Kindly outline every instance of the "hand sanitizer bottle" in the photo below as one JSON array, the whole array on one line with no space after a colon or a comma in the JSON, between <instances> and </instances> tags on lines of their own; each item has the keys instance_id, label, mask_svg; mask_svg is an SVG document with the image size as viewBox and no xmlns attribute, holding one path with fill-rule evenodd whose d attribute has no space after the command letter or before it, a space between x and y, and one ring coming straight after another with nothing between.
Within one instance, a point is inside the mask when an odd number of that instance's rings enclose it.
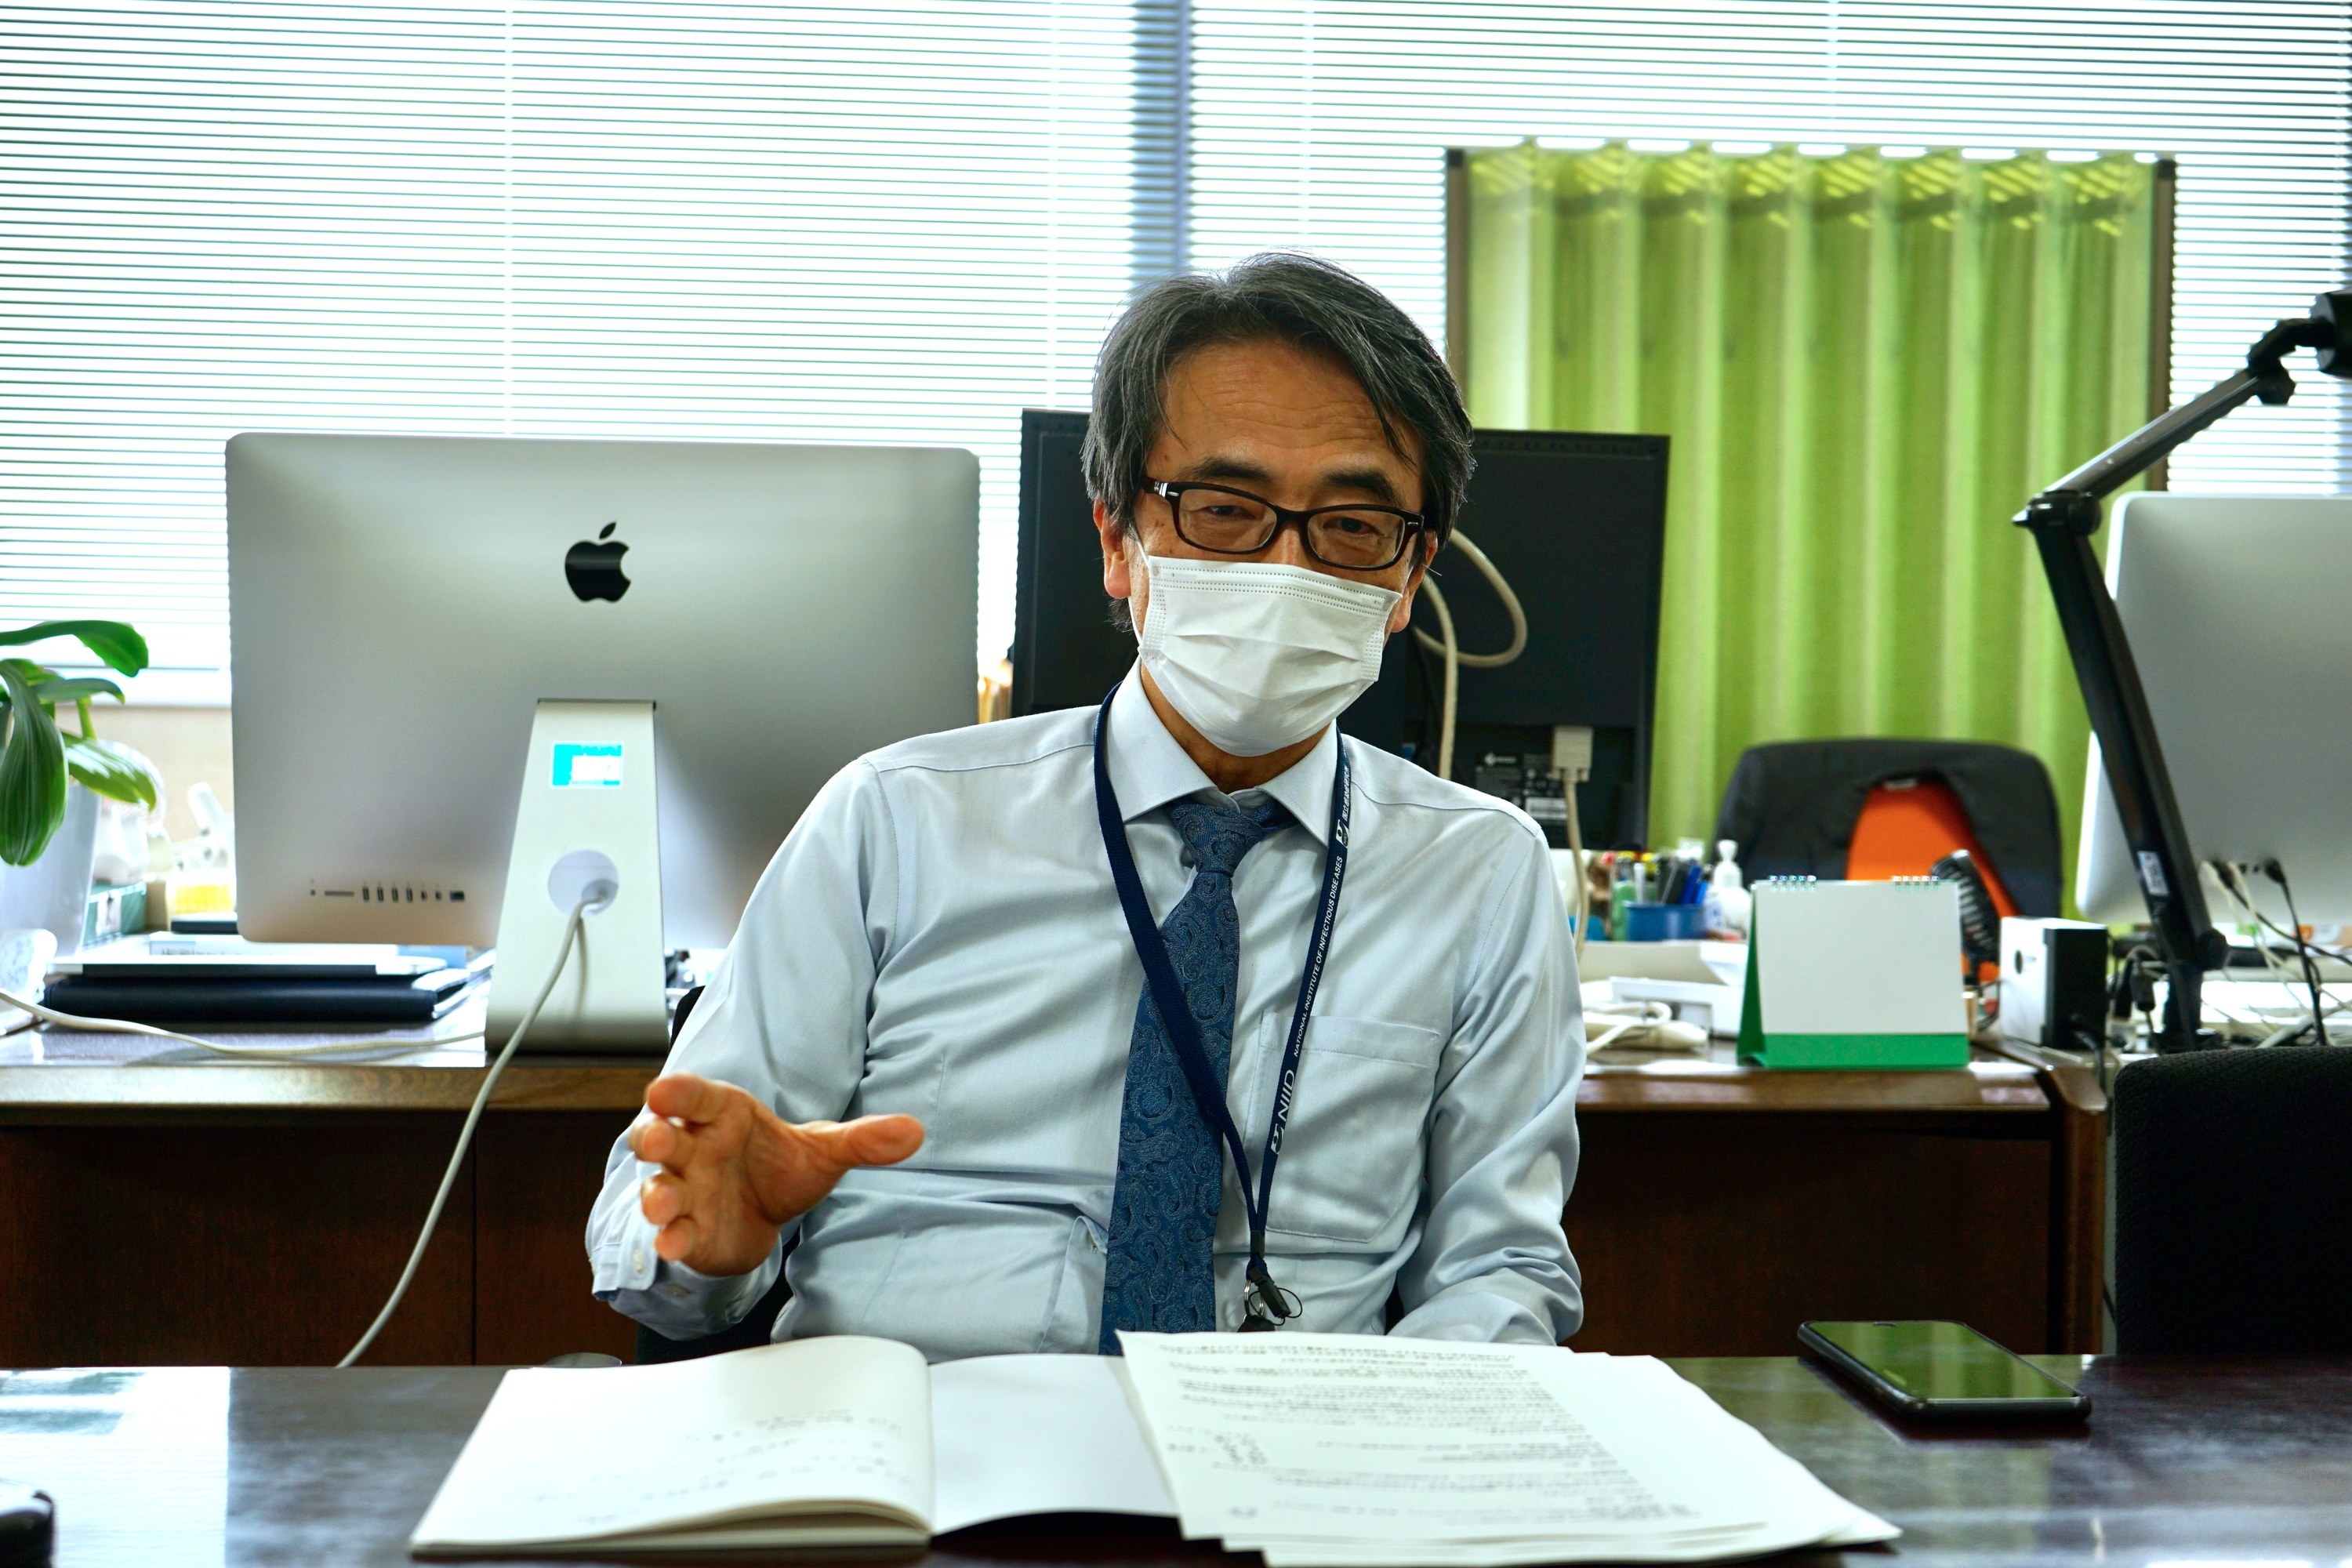
<instances>
[{"instance_id":1,"label":"hand sanitizer bottle","mask_svg":"<svg viewBox=\"0 0 2352 1568\"><path fill-rule=\"evenodd\" d=\"M1748 932L1753 897L1745 888L1743 875L1736 858L1738 846L1734 840L1725 839L1717 842L1718 861L1710 873L1706 898L1705 925L1710 933L1744 938Z\"/></svg>"}]
</instances>

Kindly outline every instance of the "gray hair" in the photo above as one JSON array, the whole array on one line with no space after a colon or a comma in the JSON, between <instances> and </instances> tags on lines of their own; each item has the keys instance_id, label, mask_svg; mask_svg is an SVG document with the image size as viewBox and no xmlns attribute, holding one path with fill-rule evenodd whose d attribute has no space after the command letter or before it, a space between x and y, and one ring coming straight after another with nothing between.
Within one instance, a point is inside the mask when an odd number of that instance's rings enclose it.
<instances>
[{"instance_id":1,"label":"gray hair","mask_svg":"<svg viewBox=\"0 0 2352 1568\"><path fill-rule=\"evenodd\" d=\"M1163 280L1139 297L1112 328L1097 357L1090 424L1082 456L1088 492L1132 533L1136 501L1148 481L1147 457L1165 427L1165 384L1177 364L1192 353L1214 345L1270 340L1332 354L1345 363L1369 396L1391 448L1404 455L1400 426L1419 438L1423 514L1440 548L1450 534L1471 470L1471 426L1458 389L1440 353L1416 324L1385 295L1339 266L1307 255L1276 251L1252 257L1222 274L1184 275Z\"/></svg>"}]
</instances>

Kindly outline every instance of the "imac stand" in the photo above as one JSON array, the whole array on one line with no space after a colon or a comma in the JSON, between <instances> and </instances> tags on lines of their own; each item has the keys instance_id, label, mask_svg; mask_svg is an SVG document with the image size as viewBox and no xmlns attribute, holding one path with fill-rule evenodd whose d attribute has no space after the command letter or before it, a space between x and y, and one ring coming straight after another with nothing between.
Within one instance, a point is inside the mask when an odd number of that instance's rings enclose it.
<instances>
[{"instance_id":1,"label":"imac stand","mask_svg":"<svg viewBox=\"0 0 2352 1568\"><path fill-rule=\"evenodd\" d=\"M618 892L583 922L578 956L567 965L527 1037L525 1053L657 1053L667 1045L663 924L652 702L541 700L535 709L498 930L498 965L489 997L486 1046L494 1054L509 1040L531 999L530 992L555 958L571 910L593 883L610 881Z\"/></svg>"}]
</instances>

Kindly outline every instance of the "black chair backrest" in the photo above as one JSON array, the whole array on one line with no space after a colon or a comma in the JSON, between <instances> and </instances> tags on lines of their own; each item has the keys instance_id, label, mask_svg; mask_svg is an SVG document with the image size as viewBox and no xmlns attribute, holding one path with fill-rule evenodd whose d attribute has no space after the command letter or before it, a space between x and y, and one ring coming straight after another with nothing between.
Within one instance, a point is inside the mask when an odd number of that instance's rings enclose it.
<instances>
[{"instance_id":1,"label":"black chair backrest","mask_svg":"<svg viewBox=\"0 0 2352 1568\"><path fill-rule=\"evenodd\" d=\"M2352 1352L2352 1048L2303 1047L2207 1051L2137 1061L2118 1074L2114 1093L2116 1348L2131 1354L2344 1354Z\"/></svg>"},{"instance_id":2,"label":"black chair backrest","mask_svg":"<svg viewBox=\"0 0 2352 1568\"><path fill-rule=\"evenodd\" d=\"M1927 776L1942 780L1955 794L1988 860L2022 916L2046 918L2060 915L2063 876L2057 805L2046 767L2032 753L1988 742L1933 740L1852 738L1786 742L1751 747L1739 759L1723 798L1715 837L1738 842L1739 866L1749 883L1775 875L1843 879L1854 829L1871 789L1892 780Z\"/></svg>"}]
</instances>

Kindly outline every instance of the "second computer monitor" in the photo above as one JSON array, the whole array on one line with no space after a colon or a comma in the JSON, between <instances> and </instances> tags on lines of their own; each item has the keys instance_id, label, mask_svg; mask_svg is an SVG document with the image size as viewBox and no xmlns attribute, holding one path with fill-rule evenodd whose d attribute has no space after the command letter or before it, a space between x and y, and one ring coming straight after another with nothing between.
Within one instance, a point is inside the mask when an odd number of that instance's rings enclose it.
<instances>
[{"instance_id":1,"label":"second computer monitor","mask_svg":"<svg viewBox=\"0 0 2352 1568\"><path fill-rule=\"evenodd\" d=\"M1549 757L1554 726L1588 726L1594 731L1592 773L1578 795L1586 842L1594 847L1645 842L1667 472L1666 437L1477 430L1475 470L1458 527L1486 552L1522 601L1529 626L1527 651L1508 667L1461 670L1454 774L1472 784L1486 755ZM1112 626L1101 584L1101 556L1079 460L1087 416L1033 411L1024 414L1012 708L1016 714L1097 702L1135 659L1134 637ZM1440 676L1434 659L1402 635L1388 641L1381 679L1340 721L1349 734L1433 765ZM1501 648L1510 635L1506 613L1486 582L1456 552L1446 553L1437 567L1465 653ZM1415 624L1435 625L1424 605Z\"/></svg>"},{"instance_id":2,"label":"second computer monitor","mask_svg":"<svg viewBox=\"0 0 2352 1568\"><path fill-rule=\"evenodd\" d=\"M2305 922L2352 922L2352 792L2346 789L2342 726L2352 708L2352 497L2133 495L2116 509L2107 549L2108 583L2130 644L2191 850L2198 859L2280 863ZM2076 900L2090 919L2118 922L2146 920L2137 867L2119 826L2095 740L2091 749L2077 879ZM2254 877L2266 913L2284 923L2286 910L2275 886Z\"/></svg>"},{"instance_id":3,"label":"second computer monitor","mask_svg":"<svg viewBox=\"0 0 2352 1568\"><path fill-rule=\"evenodd\" d=\"M713 948L728 942L752 885L817 788L864 751L974 720L978 465L953 449L256 434L234 438L226 455L240 932L255 939L487 944L494 941L534 707L541 698L654 702L665 926L670 947Z\"/></svg>"}]
</instances>

